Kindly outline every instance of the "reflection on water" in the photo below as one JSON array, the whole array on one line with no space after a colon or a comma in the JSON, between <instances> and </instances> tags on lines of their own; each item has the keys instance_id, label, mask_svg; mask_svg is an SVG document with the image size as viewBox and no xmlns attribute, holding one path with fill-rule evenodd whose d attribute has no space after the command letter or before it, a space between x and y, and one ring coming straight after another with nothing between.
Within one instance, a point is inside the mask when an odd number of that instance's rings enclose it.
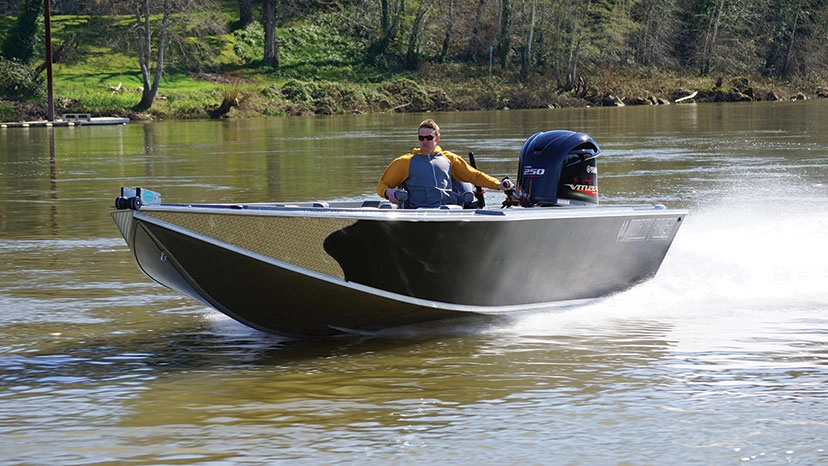
<instances>
[{"instance_id":1,"label":"reflection on water","mask_svg":"<svg viewBox=\"0 0 828 466\"><path fill-rule=\"evenodd\" d=\"M201 329L161 331L149 338L120 335L53 346L49 354L8 355L0 365L5 392L0 407L4 419L18 419L16 425L3 427L4 437L26 442L41 461L82 463L107 457L146 463L232 461L352 461L374 458L416 463L423 457L457 462L503 458L545 465L549 449L576 463L597 464L623 457L634 464L664 457L680 457L686 462L707 462L704 458L735 461L755 454L779 463L792 451L807 464L826 457L817 438L824 432L823 395L820 389L825 373L819 362L827 323L823 318L816 346L796 349L796 362L789 357L798 340L772 335L774 352L763 340L771 335L756 334L726 348L680 348L683 338L672 324L658 319L600 316L595 322L572 313L552 316L537 314L500 327L457 328L437 336L412 333L403 338L353 337L319 340L285 341L244 329L222 319ZM711 340L736 342L733 328L706 336ZM762 416L742 429L759 402ZM10 460L34 460L24 449ZM42 437L43 425L50 425L48 440Z\"/></svg>"},{"instance_id":2,"label":"reflection on water","mask_svg":"<svg viewBox=\"0 0 828 466\"><path fill-rule=\"evenodd\" d=\"M329 339L287 340L251 330L149 281L138 272L106 211L122 184L155 187L169 201L257 201L371 197L376 177L391 157L407 151L421 114L213 122L165 122L112 127L0 133L0 366L0 447L3 464L234 464L390 462L396 464L448 463L617 464L693 463L821 464L827 462L828 412L824 390L828 336L828 261L821 247L828 236L828 134L821 101L802 104L738 104L560 111L488 112L438 115L446 146L461 154L473 149L479 164L493 175L512 174L523 138L539 130L562 128L587 131L603 148L599 186L603 203L657 202L693 210L656 278L633 289L589 305L501 318L431 324Z\"/></svg>"},{"instance_id":3,"label":"reflection on water","mask_svg":"<svg viewBox=\"0 0 828 466\"><path fill-rule=\"evenodd\" d=\"M446 431L465 430L469 448L500 431L512 435L547 436L550 432L532 432L537 426L515 424L514 414L539 409L567 411L576 417L595 409L594 403L606 397L624 398L625 394L654 384L645 374L623 369L646 363L665 350L662 328L632 325L629 333L610 341L599 335L541 336L522 338L500 332L387 339L348 337L335 339L286 342L252 333L232 334L169 332L150 339L110 336L103 340L55 346L51 354L12 356L2 363L4 385L16 388L5 395L5 406L26 406L26 421L4 432L19 438L34 438L58 408L70 421L67 426L85 426L90 431L56 428L51 443L96 436L96 427L111 429L108 445L97 445L98 453L119 451L125 457L173 459L188 449L166 439L173 432L193 443L192 460L221 459L225 453L209 446L224 437L233 438L233 458L262 458L261 451L243 453L267 441L273 459L307 458L317 447L301 440L311 434L327 439L322 450L333 455L363 450L364 454L384 456L399 451L425 450ZM84 458L83 448L54 453L43 441L41 447L55 461ZM3 408L4 416L22 417L23 413ZM195 439L202 435L213 439L205 444ZM131 431L148 428L138 439ZM487 422L469 422L479 415Z\"/></svg>"}]
</instances>

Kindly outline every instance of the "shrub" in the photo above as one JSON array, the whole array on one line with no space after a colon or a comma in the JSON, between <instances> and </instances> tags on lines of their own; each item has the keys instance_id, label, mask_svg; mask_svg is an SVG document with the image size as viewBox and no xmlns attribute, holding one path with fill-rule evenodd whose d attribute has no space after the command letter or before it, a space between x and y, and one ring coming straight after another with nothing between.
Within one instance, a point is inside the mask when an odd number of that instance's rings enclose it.
<instances>
[{"instance_id":1,"label":"shrub","mask_svg":"<svg viewBox=\"0 0 828 466\"><path fill-rule=\"evenodd\" d=\"M0 57L0 96L16 100L30 100L44 97L46 93L46 85L44 80L35 75L34 71L22 63L14 60L6 60Z\"/></svg>"},{"instance_id":2,"label":"shrub","mask_svg":"<svg viewBox=\"0 0 828 466\"><path fill-rule=\"evenodd\" d=\"M262 25L257 22L253 22L242 29L234 32L235 40L233 48L236 55L246 64L250 64L259 61L263 60L264 40L264 30Z\"/></svg>"}]
</instances>

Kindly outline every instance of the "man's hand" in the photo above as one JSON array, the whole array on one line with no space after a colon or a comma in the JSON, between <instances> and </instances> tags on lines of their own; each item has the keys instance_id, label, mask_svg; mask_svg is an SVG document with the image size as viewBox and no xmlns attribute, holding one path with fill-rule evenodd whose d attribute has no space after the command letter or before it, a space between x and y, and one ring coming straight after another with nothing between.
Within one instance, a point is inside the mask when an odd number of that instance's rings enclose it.
<instances>
[{"instance_id":1,"label":"man's hand","mask_svg":"<svg viewBox=\"0 0 828 466\"><path fill-rule=\"evenodd\" d=\"M505 177L498 186L498 189L504 191L514 189L514 183L507 177Z\"/></svg>"},{"instance_id":2,"label":"man's hand","mask_svg":"<svg viewBox=\"0 0 828 466\"><path fill-rule=\"evenodd\" d=\"M391 202L395 204L398 204L402 201L396 197L397 193L407 193L406 191L395 188L387 188L385 194L387 199Z\"/></svg>"}]
</instances>

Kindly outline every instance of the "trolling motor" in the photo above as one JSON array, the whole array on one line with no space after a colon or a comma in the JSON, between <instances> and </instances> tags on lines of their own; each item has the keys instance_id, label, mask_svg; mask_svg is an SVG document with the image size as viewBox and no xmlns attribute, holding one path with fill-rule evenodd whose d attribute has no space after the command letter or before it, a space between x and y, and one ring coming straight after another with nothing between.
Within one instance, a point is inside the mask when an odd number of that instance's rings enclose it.
<instances>
[{"instance_id":1,"label":"trolling motor","mask_svg":"<svg viewBox=\"0 0 828 466\"><path fill-rule=\"evenodd\" d=\"M115 205L116 209L121 210L131 209L136 210L140 209L142 205L149 204L161 204L161 194L144 188L138 187L134 188L122 187L121 190L120 196L115 199Z\"/></svg>"},{"instance_id":2,"label":"trolling motor","mask_svg":"<svg viewBox=\"0 0 828 466\"><path fill-rule=\"evenodd\" d=\"M596 160L601 151L595 141L584 133L562 130L535 133L527 139L521 150L519 161L518 181L514 190L507 191L502 207L520 206L524 207L582 205L598 204L597 177Z\"/></svg>"}]
</instances>

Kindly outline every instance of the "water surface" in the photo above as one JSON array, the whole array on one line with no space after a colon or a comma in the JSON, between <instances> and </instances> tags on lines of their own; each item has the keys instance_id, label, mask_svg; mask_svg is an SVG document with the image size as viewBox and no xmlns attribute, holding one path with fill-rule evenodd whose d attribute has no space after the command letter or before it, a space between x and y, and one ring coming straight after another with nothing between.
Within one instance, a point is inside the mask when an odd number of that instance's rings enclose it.
<instances>
[{"instance_id":1,"label":"water surface","mask_svg":"<svg viewBox=\"0 0 828 466\"><path fill-rule=\"evenodd\" d=\"M380 462L399 464L816 464L828 462L828 286L828 157L828 126L825 101L783 103L679 105L645 108L548 110L139 123L113 127L0 130L0 435L0 464L320 464ZM256 332L148 280L135 267L107 212L121 185L151 187L171 202L240 202L375 198L374 183L389 160L416 145L416 126L424 117L435 117L443 128L443 146L463 155L473 150L479 166L494 176L515 175L518 151L528 135L547 129L587 131L601 146L599 189L603 203L648 202L692 210L656 278L631 290L585 306L529 313L503 320L449 322L339 338L292 341Z\"/></svg>"}]
</instances>

